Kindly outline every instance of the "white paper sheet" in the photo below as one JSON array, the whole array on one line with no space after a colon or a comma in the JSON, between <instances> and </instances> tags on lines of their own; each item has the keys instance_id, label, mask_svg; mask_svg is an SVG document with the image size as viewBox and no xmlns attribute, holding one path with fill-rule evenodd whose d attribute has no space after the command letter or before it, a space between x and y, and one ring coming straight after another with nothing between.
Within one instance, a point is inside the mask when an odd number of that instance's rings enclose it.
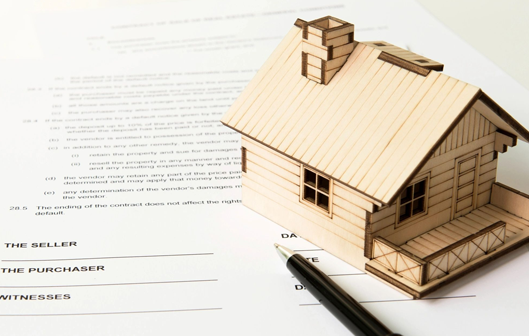
<instances>
[{"instance_id":1,"label":"white paper sheet","mask_svg":"<svg viewBox=\"0 0 529 336\"><path fill-rule=\"evenodd\" d=\"M384 38L389 30L388 24L384 19L386 15L369 18L359 13L374 10L376 6L364 3L353 6L347 2L336 0L323 3L312 1L292 1L284 2L276 0L247 3L237 0L230 0L221 2L184 0L176 2L153 5L138 5L127 8L71 12L66 15L62 12L37 16L38 31L45 55L101 56L116 55L160 55L187 52L203 53L217 50L234 51L238 54L257 48L261 51L273 49L298 17L310 20L332 13L338 13L346 10L353 15L357 27L356 34L370 36Z\"/></svg>"},{"instance_id":2,"label":"white paper sheet","mask_svg":"<svg viewBox=\"0 0 529 336\"><path fill-rule=\"evenodd\" d=\"M0 317L2 334L41 335L213 335L345 335L349 334L288 272L273 250L274 241L302 252L394 331L406 335L433 335L504 334L521 329L528 295L523 290L528 271L523 266L529 256L525 247L438 291L426 300L414 301L302 239L291 237L289 232L240 205L238 135L221 126L217 121L297 17L308 19L330 14L356 23L358 40L389 40L445 63L448 73L485 88L488 93L524 124L526 104L519 98L528 93L443 28L413 2L331 4L313 11L314 4L306 1L286 4L249 5L234 2L219 8L184 2L75 13L42 14L38 25L47 59L40 62L12 62L1 64L0 99L3 121L0 126L0 150L4 177L0 227L1 240L0 255ZM231 47L203 52L190 47L127 54L117 52L110 42L149 37L164 43L191 38L208 40L208 36L230 36ZM229 13L260 13L253 16L192 25L178 31L167 25L147 25L117 32L114 27L187 18L223 17ZM246 40L264 23L269 30L258 40ZM432 36L444 41L444 46L431 42ZM462 53L453 57L453 48Z\"/></svg>"}]
</instances>

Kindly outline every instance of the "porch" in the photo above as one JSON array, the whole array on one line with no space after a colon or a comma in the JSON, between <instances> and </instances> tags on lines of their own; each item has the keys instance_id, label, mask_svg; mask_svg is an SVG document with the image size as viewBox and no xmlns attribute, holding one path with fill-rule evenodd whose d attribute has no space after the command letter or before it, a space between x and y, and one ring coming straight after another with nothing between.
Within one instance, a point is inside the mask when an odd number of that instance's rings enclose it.
<instances>
[{"instance_id":1,"label":"porch","mask_svg":"<svg viewBox=\"0 0 529 336\"><path fill-rule=\"evenodd\" d=\"M373 239L373 259L366 264L366 270L387 282L411 294L417 299L435 290L442 284L446 284L520 246L529 241L529 220L522 218L529 204L527 196L500 184L496 184L491 202L449 222L412 239L399 246L395 245L380 236ZM512 208L512 202L517 203L517 207Z\"/></svg>"}]
</instances>

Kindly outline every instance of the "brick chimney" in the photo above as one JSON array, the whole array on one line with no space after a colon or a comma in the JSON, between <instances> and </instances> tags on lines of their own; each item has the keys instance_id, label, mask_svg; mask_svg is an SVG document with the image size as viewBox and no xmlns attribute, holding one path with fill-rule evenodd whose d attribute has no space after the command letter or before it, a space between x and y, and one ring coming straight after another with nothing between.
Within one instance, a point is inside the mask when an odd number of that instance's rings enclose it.
<instances>
[{"instance_id":1,"label":"brick chimney","mask_svg":"<svg viewBox=\"0 0 529 336\"><path fill-rule=\"evenodd\" d=\"M339 71L353 50L354 25L330 16L328 16L308 22L298 19L296 25L302 27L302 75L321 84L328 84L336 73Z\"/></svg>"}]
</instances>

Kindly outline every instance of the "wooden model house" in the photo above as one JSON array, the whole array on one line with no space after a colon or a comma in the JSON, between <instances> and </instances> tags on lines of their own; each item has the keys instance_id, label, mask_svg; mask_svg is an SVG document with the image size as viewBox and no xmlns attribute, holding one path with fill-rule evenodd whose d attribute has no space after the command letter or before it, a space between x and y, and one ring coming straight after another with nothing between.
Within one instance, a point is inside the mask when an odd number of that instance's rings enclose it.
<instances>
[{"instance_id":1,"label":"wooden model house","mask_svg":"<svg viewBox=\"0 0 529 336\"><path fill-rule=\"evenodd\" d=\"M441 73L442 64L382 41L358 42L353 39L354 25L332 17L326 17L309 22L298 19L293 27L223 118L222 123L242 134L243 204L355 266L412 295L419 298L529 241L529 196L495 182L498 153L502 153L519 140L529 141L529 132L478 88Z\"/></svg>"}]
</instances>

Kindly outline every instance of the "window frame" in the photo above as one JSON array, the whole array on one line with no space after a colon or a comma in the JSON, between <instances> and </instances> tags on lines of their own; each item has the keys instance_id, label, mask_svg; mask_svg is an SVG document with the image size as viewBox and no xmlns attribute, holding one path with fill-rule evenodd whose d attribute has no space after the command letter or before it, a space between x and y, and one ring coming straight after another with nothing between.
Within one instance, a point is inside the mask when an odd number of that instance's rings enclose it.
<instances>
[{"instance_id":1,"label":"window frame","mask_svg":"<svg viewBox=\"0 0 529 336\"><path fill-rule=\"evenodd\" d=\"M320 213L332 218L333 202L333 179L325 175L320 173L315 170L301 164L300 183L300 187L299 198L300 202L306 205L311 209L318 211ZM318 177L328 180L329 184L328 192L326 195L325 191L319 190L309 184L308 187L314 190L316 194L320 193L328 197L328 208L327 210L316 204L317 200L317 195L314 203L309 200L305 199L305 180L306 170L316 175L315 180L318 181Z\"/></svg>"},{"instance_id":2,"label":"window frame","mask_svg":"<svg viewBox=\"0 0 529 336\"><path fill-rule=\"evenodd\" d=\"M430 172L422 174L414 179L402 190L396 202L395 227L399 228L410 223L412 223L428 214L428 200L429 196L430 176ZM414 214L412 213L409 217L402 220L400 219L401 215L401 205L408 204L412 204L412 212L413 210L413 203L412 202L424 196L424 210L418 213ZM413 198L414 186L423 181L425 181L425 188L424 195L418 196L417 198ZM403 204L401 198L404 191L411 186L413 186L411 199Z\"/></svg>"}]
</instances>

